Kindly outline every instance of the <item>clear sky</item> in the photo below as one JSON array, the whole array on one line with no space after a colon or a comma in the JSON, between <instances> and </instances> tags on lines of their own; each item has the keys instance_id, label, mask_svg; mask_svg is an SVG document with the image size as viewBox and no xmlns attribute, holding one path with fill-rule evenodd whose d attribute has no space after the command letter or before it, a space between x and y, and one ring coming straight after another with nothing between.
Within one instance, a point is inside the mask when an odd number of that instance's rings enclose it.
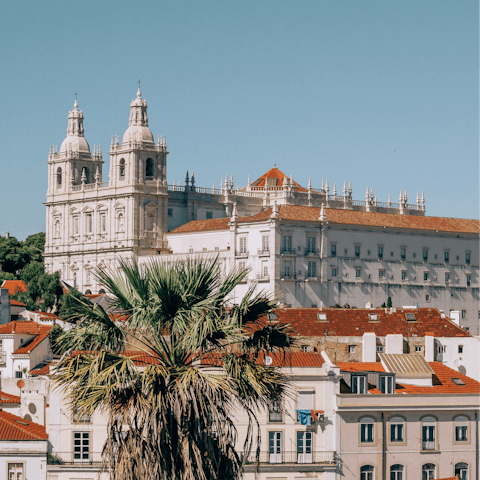
<instances>
[{"instance_id":1,"label":"clear sky","mask_svg":"<svg viewBox=\"0 0 480 480\"><path fill-rule=\"evenodd\" d=\"M129 109L140 77L143 96L148 102L149 125L154 136L166 134L169 153L167 171L168 183L184 181L186 170L195 171L196 185L210 187L226 174L234 176L235 185L246 185L248 173L253 180L275 165L304 186L311 176L313 187L319 187L324 176L341 191L344 180L353 182L353 198L363 200L367 186L373 187L379 201L398 201L400 189L407 190L409 203L415 203L416 192L425 192L427 215L472 218L479 218L479 9L477 0L378 0L360 0L120 1L41 1L5 2L0 19L0 166L0 235L8 231L20 239L44 229L49 144L60 145L66 134L68 110L73 106L75 91L85 116L85 136L91 147L102 144L105 163L103 181L107 180L111 134L122 136L128 125Z\"/></svg>"}]
</instances>

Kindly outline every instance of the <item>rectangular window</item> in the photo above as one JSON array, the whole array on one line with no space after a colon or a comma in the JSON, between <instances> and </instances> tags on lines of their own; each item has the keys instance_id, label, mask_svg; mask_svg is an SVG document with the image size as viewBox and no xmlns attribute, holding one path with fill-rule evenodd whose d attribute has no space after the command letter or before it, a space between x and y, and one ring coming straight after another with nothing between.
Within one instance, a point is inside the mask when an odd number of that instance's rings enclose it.
<instances>
[{"instance_id":1,"label":"rectangular window","mask_svg":"<svg viewBox=\"0 0 480 480\"><path fill-rule=\"evenodd\" d=\"M444 254L444 259L445 263L449 263L449 251L445 251Z\"/></svg>"},{"instance_id":2,"label":"rectangular window","mask_svg":"<svg viewBox=\"0 0 480 480\"><path fill-rule=\"evenodd\" d=\"M393 377L391 376L387 376L383 375L381 376L380 377L380 391L384 394L393 394L394 392Z\"/></svg>"},{"instance_id":3,"label":"rectangular window","mask_svg":"<svg viewBox=\"0 0 480 480\"><path fill-rule=\"evenodd\" d=\"M22 378L23 374L22 376L22 371L16 371L15 374L15 378Z\"/></svg>"},{"instance_id":4,"label":"rectangular window","mask_svg":"<svg viewBox=\"0 0 480 480\"><path fill-rule=\"evenodd\" d=\"M313 278L316 277L316 262L308 262L308 276L309 278Z\"/></svg>"},{"instance_id":5,"label":"rectangular window","mask_svg":"<svg viewBox=\"0 0 480 480\"><path fill-rule=\"evenodd\" d=\"M404 424L399 422L400 423L392 423L391 421L390 428L390 434L391 439L389 440L392 442L403 442L404 440Z\"/></svg>"},{"instance_id":6,"label":"rectangular window","mask_svg":"<svg viewBox=\"0 0 480 480\"><path fill-rule=\"evenodd\" d=\"M308 352L309 346L307 345L301 345L301 351L304 352Z\"/></svg>"},{"instance_id":7,"label":"rectangular window","mask_svg":"<svg viewBox=\"0 0 480 480\"><path fill-rule=\"evenodd\" d=\"M101 214L100 217L100 231L103 233L107 232L106 231L106 214Z\"/></svg>"},{"instance_id":8,"label":"rectangular window","mask_svg":"<svg viewBox=\"0 0 480 480\"><path fill-rule=\"evenodd\" d=\"M86 414L82 414L80 413L80 409L78 407L74 407L73 411L72 422L75 423L90 423L91 419L90 415Z\"/></svg>"},{"instance_id":9,"label":"rectangular window","mask_svg":"<svg viewBox=\"0 0 480 480\"><path fill-rule=\"evenodd\" d=\"M355 257L358 258L360 257L360 245L355 245Z\"/></svg>"},{"instance_id":10,"label":"rectangular window","mask_svg":"<svg viewBox=\"0 0 480 480\"><path fill-rule=\"evenodd\" d=\"M415 353L420 354L422 353L422 346L420 345L415 345Z\"/></svg>"},{"instance_id":11,"label":"rectangular window","mask_svg":"<svg viewBox=\"0 0 480 480\"><path fill-rule=\"evenodd\" d=\"M348 256L348 249L345 248L344 251L344 256Z\"/></svg>"},{"instance_id":12,"label":"rectangular window","mask_svg":"<svg viewBox=\"0 0 480 480\"><path fill-rule=\"evenodd\" d=\"M239 262L239 268L240 270L244 270L246 265L246 263L244 262Z\"/></svg>"},{"instance_id":13,"label":"rectangular window","mask_svg":"<svg viewBox=\"0 0 480 480\"><path fill-rule=\"evenodd\" d=\"M352 393L360 394L364 394L367 393L366 384L366 376L362 375L352 375L351 380L351 389Z\"/></svg>"},{"instance_id":14,"label":"rectangular window","mask_svg":"<svg viewBox=\"0 0 480 480\"><path fill-rule=\"evenodd\" d=\"M314 254L315 252L315 237L308 237L308 253L310 253Z\"/></svg>"},{"instance_id":15,"label":"rectangular window","mask_svg":"<svg viewBox=\"0 0 480 480\"><path fill-rule=\"evenodd\" d=\"M466 282L468 287L472 286L471 285L471 277L472 276L468 275L466 277Z\"/></svg>"},{"instance_id":16,"label":"rectangular window","mask_svg":"<svg viewBox=\"0 0 480 480\"><path fill-rule=\"evenodd\" d=\"M455 441L468 441L468 427L466 426L456 426L455 429Z\"/></svg>"},{"instance_id":17,"label":"rectangular window","mask_svg":"<svg viewBox=\"0 0 480 480\"><path fill-rule=\"evenodd\" d=\"M24 467L23 463L8 463L8 480L24 480Z\"/></svg>"},{"instance_id":18,"label":"rectangular window","mask_svg":"<svg viewBox=\"0 0 480 480\"><path fill-rule=\"evenodd\" d=\"M348 353L355 353L356 351L356 345L348 345Z\"/></svg>"},{"instance_id":19,"label":"rectangular window","mask_svg":"<svg viewBox=\"0 0 480 480\"><path fill-rule=\"evenodd\" d=\"M378 249L378 258L382 259L383 257L383 246L379 246Z\"/></svg>"},{"instance_id":20,"label":"rectangular window","mask_svg":"<svg viewBox=\"0 0 480 480\"><path fill-rule=\"evenodd\" d=\"M297 431L297 464L306 464L313 463L312 448L312 442L313 436L312 432L308 431Z\"/></svg>"},{"instance_id":21,"label":"rectangular window","mask_svg":"<svg viewBox=\"0 0 480 480\"><path fill-rule=\"evenodd\" d=\"M283 253L291 253L291 236L283 236L283 250L282 248Z\"/></svg>"},{"instance_id":22,"label":"rectangular window","mask_svg":"<svg viewBox=\"0 0 480 480\"><path fill-rule=\"evenodd\" d=\"M172 208L168 208L168 215L169 217L173 217L173 210Z\"/></svg>"},{"instance_id":23,"label":"rectangular window","mask_svg":"<svg viewBox=\"0 0 480 480\"><path fill-rule=\"evenodd\" d=\"M356 278L360 278L361 276L361 269L357 269L356 268L355 273Z\"/></svg>"},{"instance_id":24,"label":"rectangular window","mask_svg":"<svg viewBox=\"0 0 480 480\"><path fill-rule=\"evenodd\" d=\"M269 422L282 422L283 418L282 412L281 401L279 400L274 400L269 403Z\"/></svg>"},{"instance_id":25,"label":"rectangular window","mask_svg":"<svg viewBox=\"0 0 480 480\"><path fill-rule=\"evenodd\" d=\"M240 237L240 254L246 254L247 250L247 238L245 237Z\"/></svg>"},{"instance_id":26,"label":"rectangular window","mask_svg":"<svg viewBox=\"0 0 480 480\"><path fill-rule=\"evenodd\" d=\"M275 431L269 431L269 464L276 464L284 462L282 458L283 446L283 435L281 431L273 432Z\"/></svg>"},{"instance_id":27,"label":"rectangular window","mask_svg":"<svg viewBox=\"0 0 480 480\"><path fill-rule=\"evenodd\" d=\"M437 349L438 354L442 354L446 352L446 346L439 345Z\"/></svg>"},{"instance_id":28,"label":"rectangular window","mask_svg":"<svg viewBox=\"0 0 480 480\"><path fill-rule=\"evenodd\" d=\"M445 273L445 282L449 282L450 280L450 275L449 273Z\"/></svg>"},{"instance_id":29,"label":"rectangular window","mask_svg":"<svg viewBox=\"0 0 480 480\"><path fill-rule=\"evenodd\" d=\"M467 311L466 309L462 309L461 314L461 318L464 319L465 319L467 315Z\"/></svg>"},{"instance_id":30,"label":"rectangular window","mask_svg":"<svg viewBox=\"0 0 480 480\"><path fill-rule=\"evenodd\" d=\"M463 353L463 345L458 345L458 353L461 354Z\"/></svg>"},{"instance_id":31,"label":"rectangular window","mask_svg":"<svg viewBox=\"0 0 480 480\"><path fill-rule=\"evenodd\" d=\"M381 345L377 345L376 349L377 353L383 353L383 346Z\"/></svg>"},{"instance_id":32,"label":"rectangular window","mask_svg":"<svg viewBox=\"0 0 480 480\"><path fill-rule=\"evenodd\" d=\"M206 219L212 219L213 217L213 212L211 211L206 211Z\"/></svg>"},{"instance_id":33,"label":"rectangular window","mask_svg":"<svg viewBox=\"0 0 480 480\"><path fill-rule=\"evenodd\" d=\"M374 442L374 423L361 423L361 442L364 443L369 443Z\"/></svg>"},{"instance_id":34,"label":"rectangular window","mask_svg":"<svg viewBox=\"0 0 480 480\"><path fill-rule=\"evenodd\" d=\"M87 214L86 215L86 228L87 234L91 234L92 232L93 226L92 215L93 214L89 213Z\"/></svg>"},{"instance_id":35,"label":"rectangular window","mask_svg":"<svg viewBox=\"0 0 480 480\"><path fill-rule=\"evenodd\" d=\"M379 279L384 279L385 277L385 270L379 270Z\"/></svg>"},{"instance_id":36,"label":"rectangular window","mask_svg":"<svg viewBox=\"0 0 480 480\"><path fill-rule=\"evenodd\" d=\"M401 248L401 260L405 260L406 258L406 250L405 248Z\"/></svg>"},{"instance_id":37,"label":"rectangular window","mask_svg":"<svg viewBox=\"0 0 480 480\"><path fill-rule=\"evenodd\" d=\"M402 280L406 280L406 276L407 272L406 271L402 271L401 274L401 278Z\"/></svg>"},{"instance_id":38,"label":"rectangular window","mask_svg":"<svg viewBox=\"0 0 480 480\"><path fill-rule=\"evenodd\" d=\"M470 260L471 256L470 252L466 252L466 264L470 264Z\"/></svg>"},{"instance_id":39,"label":"rectangular window","mask_svg":"<svg viewBox=\"0 0 480 480\"><path fill-rule=\"evenodd\" d=\"M297 422L301 422L301 415L302 415L301 411L309 411L314 409L314 390L301 390L297 392L297 397L296 408L297 412L300 411L300 413L297 413Z\"/></svg>"},{"instance_id":40,"label":"rectangular window","mask_svg":"<svg viewBox=\"0 0 480 480\"><path fill-rule=\"evenodd\" d=\"M423 253L423 261L426 262L428 261L428 250L425 250L424 248Z\"/></svg>"},{"instance_id":41,"label":"rectangular window","mask_svg":"<svg viewBox=\"0 0 480 480\"><path fill-rule=\"evenodd\" d=\"M331 257L336 257L337 253L337 245L335 244L331 244Z\"/></svg>"},{"instance_id":42,"label":"rectangular window","mask_svg":"<svg viewBox=\"0 0 480 480\"><path fill-rule=\"evenodd\" d=\"M429 273L428 272L424 272L424 281L428 281L429 277Z\"/></svg>"},{"instance_id":43,"label":"rectangular window","mask_svg":"<svg viewBox=\"0 0 480 480\"><path fill-rule=\"evenodd\" d=\"M337 275L337 268L332 268L331 271L332 277L336 277Z\"/></svg>"},{"instance_id":44,"label":"rectangular window","mask_svg":"<svg viewBox=\"0 0 480 480\"><path fill-rule=\"evenodd\" d=\"M267 235L263 235L262 238L262 252L269 252L269 236Z\"/></svg>"},{"instance_id":45,"label":"rectangular window","mask_svg":"<svg viewBox=\"0 0 480 480\"><path fill-rule=\"evenodd\" d=\"M422 428L422 434L423 450L434 450L435 448L435 426L433 425L423 425Z\"/></svg>"},{"instance_id":46,"label":"rectangular window","mask_svg":"<svg viewBox=\"0 0 480 480\"><path fill-rule=\"evenodd\" d=\"M90 461L90 432L74 432L74 447L73 445L74 460L81 461Z\"/></svg>"},{"instance_id":47,"label":"rectangular window","mask_svg":"<svg viewBox=\"0 0 480 480\"><path fill-rule=\"evenodd\" d=\"M285 277L288 277L286 278L290 277L290 268L289 266L285 266Z\"/></svg>"},{"instance_id":48,"label":"rectangular window","mask_svg":"<svg viewBox=\"0 0 480 480\"><path fill-rule=\"evenodd\" d=\"M74 220L74 235L79 235L79 221L78 216L75 216L73 220Z\"/></svg>"},{"instance_id":49,"label":"rectangular window","mask_svg":"<svg viewBox=\"0 0 480 480\"><path fill-rule=\"evenodd\" d=\"M269 274L268 269L268 262L262 262L262 276L266 278Z\"/></svg>"}]
</instances>

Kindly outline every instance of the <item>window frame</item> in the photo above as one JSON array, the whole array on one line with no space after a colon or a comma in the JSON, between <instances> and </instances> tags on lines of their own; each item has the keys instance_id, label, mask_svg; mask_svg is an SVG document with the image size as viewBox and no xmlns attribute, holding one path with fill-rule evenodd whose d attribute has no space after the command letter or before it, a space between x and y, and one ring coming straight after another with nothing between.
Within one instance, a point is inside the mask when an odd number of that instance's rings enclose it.
<instances>
[{"instance_id":1,"label":"window frame","mask_svg":"<svg viewBox=\"0 0 480 480\"><path fill-rule=\"evenodd\" d=\"M331 243L330 256L330 257L335 258L336 258L337 254L337 244L335 243Z\"/></svg>"},{"instance_id":2,"label":"window frame","mask_svg":"<svg viewBox=\"0 0 480 480\"><path fill-rule=\"evenodd\" d=\"M437 451L437 441L438 419L432 415L428 415L420 418L420 433L421 451ZM428 448L431 446L433 448Z\"/></svg>"},{"instance_id":3,"label":"window frame","mask_svg":"<svg viewBox=\"0 0 480 480\"><path fill-rule=\"evenodd\" d=\"M367 464L368 465L364 465L360 466L360 480L375 480L375 468L373 465Z\"/></svg>"},{"instance_id":4,"label":"window frame","mask_svg":"<svg viewBox=\"0 0 480 480\"><path fill-rule=\"evenodd\" d=\"M465 445L470 444L470 437L471 439L470 430L470 419L467 415L463 414L458 414L453 419L453 443L456 444ZM465 432L465 439L459 439L458 432Z\"/></svg>"},{"instance_id":5,"label":"window frame","mask_svg":"<svg viewBox=\"0 0 480 480\"><path fill-rule=\"evenodd\" d=\"M90 431L78 430L73 430L72 433L72 446L73 460L75 463L90 462L92 453L91 449L92 445L92 437ZM86 438L88 441L88 450L85 450L85 442ZM76 440L80 441L80 445L75 445ZM80 457L76 459L76 455L80 455ZM76 439L76 435L79 435L78 439ZM88 457L84 456L88 454Z\"/></svg>"},{"instance_id":6,"label":"window frame","mask_svg":"<svg viewBox=\"0 0 480 480\"><path fill-rule=\"evenodd\" d=\"M26 462L24 461L16 461L13 459L11 459L15 461L9 461L8 458L6 462L7 472L7 478L10 479L10 474L12 473L16 474L18 473L17 469L21 464L21 475L20 480L25 480L26 478ZM17 476L12 477L16 480L17 480Z\"/></svg>"},{"instance_id":7,"label":"window frame","mask_svg":"<svg viewBox=\"0 0 480 480\"><path fill-rule=\"evenodd\" d=\"M283 403L280 398L275 400L271 400L268 405L267 414L267 423L284 423L284 414ZM276 419L272 419L272 414L277 415Z\"/></svg>"},{"instance_id":8,"label":"window frame","mask_svg":"<svg viewBox=\"0 0 480 480\"><path fill-rule=\"evenodd\" d=\"M369 416L364 416L358 419L359 427L359 438L358 438L360 446L366 444L372 446L376 445L377 439L376 431L376 427L377 421L375 417Z\"/></svg>"},{"instance_id":9,"label":"window frame","mask_svg":"<svg viewBox=\"0 0 480 480\"><path fill-rule=\"evenodd\" d=\"M436 477L436 469L437 471L436 465L430 462L429 462L422 465L422 480L434 480ZM432 471L432 465L433 467L433 475L432 477L428 476L425 476L424 473L430 474Z\"/></svg>"},{"instance_id":10,"label":"window frame","mask_svg":"<svg viewBox=\"0 0 480 480\"><path fill-rule=\"evenodd\" d=\"M391 465L389 470L390 474L390 476L389 474L390 480L403 480L406 478L405 473L405 466L401 464L393 464L395 465Z\"/></svg>"},{"instance_id":11,"label":"window frame","mask_svg":"<svg viewBox=\"0 0 480 480\"><path fill-rule=\"evenodd\" d=\"M377 248L378 257L379 259L383 259L384 253L384 247L383 245L379 245Z\"/></svg>"},{"instance_id":12,"label":"window frame","mask_svg":"<svg viewBox=\"0 0 480 480\"><path fill-rule=\"evenodd\" d=\"M308 264L307 272L308 278L316 278L316 261L309 261Z\"/></svg>"},{"instance_id":13,"label":"window frame","mask_svg":"<svg viewBox=\"0 0 480 480\"><path fill-rule=\"evenodd\" d=\"M390 430L389 439L389 443L392 443L396 445L406 445L406 428L407 424L406 420L403 416L395 415L389 419L389 432Z\"/></svg>"}]
</instances>

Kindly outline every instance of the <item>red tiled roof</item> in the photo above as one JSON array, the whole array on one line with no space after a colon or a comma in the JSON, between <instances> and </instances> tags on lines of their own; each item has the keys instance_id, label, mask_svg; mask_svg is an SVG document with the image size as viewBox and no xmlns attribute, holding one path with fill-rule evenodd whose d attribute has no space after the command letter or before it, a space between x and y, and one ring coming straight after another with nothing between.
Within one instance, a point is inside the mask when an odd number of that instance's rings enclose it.
<instances>
[{"instance_id":1,"label":"red tiled roof","mask_svg":"<svg viewBox=\"0 0 480 480\"><path fill-rule=\"evenodd\" d=\"M48 326L42 326L36 322L32 321L12 321L0 326L0 334L20 333L36 335L40 334L43 328L52 328Z\"/></svg>"},{"instance_id":2,"label":"red tiled roof","mask_svg":"<svg viewBox=\"0 0 480 480\"><path fill-rule=\"evenodd\" d=\"M443 319L438 309L423 308L411 309L397 309L391 313L386 313L385 309L350 309L332 308L319 310L318 308L279 308L275 310L280 325L285 324L291 325L294 336L310 337L315 336L362 336L366 332L372 332L382 337L388 334L401 334L405 336L416 335L423 338L428 332L434 332L436 337L471 337L471 334L464 330L446 317ZM405 318L405 313L414 313L416 320L407 322ZM371 322L368 314L377 314L379 322ZM327 320L319 320L317 316L319 313L326 314Z\"/></svg>"},{"instance_id":3,"label":"red tiled roof","mask_svg":"<svg viewBox=\"0 0 480 480\"><path fill-rule=\"evenodd\" d=\"M279 187L283 186L283 181L286 176L283 172L281 172L278 168L274 167L267 172L251 183L251 186L260 187L265 186L266 178L270 179L275 178L277 181L275 186ZM297 182L293 181L294 186L298 187L302 190L305 190Z\"/></svg>"},{"instance_id":4,"label":"red tiled roof","mask_svg":"<svg viewBox=\"0 0 480 480\"><path fill-rule=\"evenodd\" d=\"M326 209L327 221L332 224L355 225L385 227L401 229L410 229L430 231L440 231L478 234L480 225L478 220L454 218L404 215L374 212L355 211L336 209ZM311 222L319 222L320 208L314 207L287 205L278 206L280 218L284 220ZM223 230L228 229L229 218L206 220L197 220L187 223L169 233L179 233L214 230ZM239 217L238 222L242 223L268 220L273 212L271 208L257 214L245 217Z\"/></svg>"},{"instance_id":5,"label":"red tiled roof","mask_svg":"<svg viewBox=\"0 0 480 480\"><path fill-rule=\"evenodd\" d=\"M7 288L9 292L9 295L14 295L19 292L26 292L27 290L27 284L24 282L20 280L6 280L2 283L1 288Z\"/></svg>"},{"instance_id":6,"label":"red tiled roof","mask_svg":"<svg viewBox=\"0 0 480 480\"><path fill-rule=\"evenodd\" d=\"M40 334L39 334L28 342L25 345L13 352L13 355L28 354L35 348L44 340L48 337L51 326L40 326Z\"/></svg>"},{"instance_id":7,"label":"red tiled roof","mask_svg":"<svg viewBox=\"0 0 480 480\"><path fill-rule=\"evenodd\" d=\"M433 384L431 387L402 384L397 383L396 393L400 394L404 393L409 394L458 394L462 393L471 394L480 394L480 383L477 381L450 368L439 362L428 362L434 373ZM348 371L353 372L366 371L385 372L381 362L342 362L337 364L342 371ZM458 378L463 381L466 385L458 385L453 382L451 378ZM368 391L373 394L380 394L379 389L373 388Z\"/></svg>"},{"instance_id":8,"label":"red tiled roof","mask_svg":"<svg viewBox=\"0 0 480 480\"><path fill-rule=\"evenodd\" d=\"M20 402L20 397L15 395L12 395L8 393L1 391L0 392L0 404L15 404L15 403L19 404Z\"/></svg>"},{"instance_id":9,"label":"red tiled roof","mask_svg":"<svg viewBox=\"0 0 480 480\"><path fill-rule=\"evenodd\" d=\"M127 357L133 357L134 364L138 366L155 365L159 364L159 360L153 356L149 355L142 351L125 351L118 354ZM87 354L94 355L98 352L91 351L73 351L71 356L78 356L83 354Z\"/></svg>"},{"instance_id":10,"label":"red tiled roof","mask_svg":"<svg viewBox=\"0 0 480 480\"><path fill-rule=\"evenodd\" d=\"M41 363L35 367L29 372L31 376L44 375L48 375L50 372L50 363L44 364L46 363Z\"/></svg>"},{"instance_id":11,"label":"red tiled roof","mask_svg":"<svg viewBox=\"0 0 480 480\"><path fill-rule=\"evenodd\" d=\"M40 425L4 411L0 409L0 440L47 440L48 436L44 426Z\"/></svg>"},{"instance_id":12,"label":"red tiled roof","mask_svg":"<svg viewBox=\"0 0 480 480\"><path fill-rule=\"evenodd\" d=\"M13 306L19 306L26 307L26 304L25 304L14 299L10 299L10 305Z\"/></svg>"},{"instance_id":13,"label":"red tiled roof","mask_svg":"<svg viewBox=\"0 0 480 480\"><path fill-rule=\"evenodd\" d=\"M91 300L95 299L104 295L105 294L85 294L85 298L86 297L90 300Z\"/></svg>"},{"instance_id":14,"label":"red tiled roof","mask_svg":"<svg viewBox=\"0 0 480 480\"><path fill-rule=\"evenodd\" d=\"M319 353L307 352L286 352L285 354L281 352L272 352L268 354L272 359L272 363L268 366L275 367L321 367L324 362L323 358ZM223 355L219 354L211 354L202 358L202 364L209 365L221 365L222 361ZM255 362L260 365L265 365L265 354L260 354Z\"/></svg>"}]
</instances>

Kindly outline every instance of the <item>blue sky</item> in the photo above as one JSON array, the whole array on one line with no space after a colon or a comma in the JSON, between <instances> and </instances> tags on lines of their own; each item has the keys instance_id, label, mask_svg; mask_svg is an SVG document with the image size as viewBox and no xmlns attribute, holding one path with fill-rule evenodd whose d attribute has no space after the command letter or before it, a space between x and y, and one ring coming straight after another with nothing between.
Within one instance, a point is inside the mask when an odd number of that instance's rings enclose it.
<instances>
[{"instance_id":1,"label":"blue sky","mask_svg":"<svg viewBox=\"0 0 480 480\"><path fill-rule=\"evenodd\" d=\"M135 96L138 78L142 80L142 92L149 105L149 124L153 134L166 134L169 153L167 171L168 183L184 181L186 170L195 171L197 185L210 187L226 174L234 176L235 185L246 185L248 173L252 181L274 165L305 186L311 176L313 186L318 188L325 177L341 191L344 180L352 182L354 199L364 199L366 187L373 187L379 201L397 201L400 189L406 190L412 204L417 192L425 191L427 215L472 218L479 218L479 15L477 0L448 1L302 0L185 1L87 2L10 2L3 6L0 22L1 65L0 128L0 235L7 231L21 239L44 229L49 144L60 145L66 134L68 109L72 109L75 91L85 116L85 136L91 147L102 144L104 155L104 182L108 171L108 149L112 133L122 136L128 125L129 103Z\"/></svg>"}]
</instances>

